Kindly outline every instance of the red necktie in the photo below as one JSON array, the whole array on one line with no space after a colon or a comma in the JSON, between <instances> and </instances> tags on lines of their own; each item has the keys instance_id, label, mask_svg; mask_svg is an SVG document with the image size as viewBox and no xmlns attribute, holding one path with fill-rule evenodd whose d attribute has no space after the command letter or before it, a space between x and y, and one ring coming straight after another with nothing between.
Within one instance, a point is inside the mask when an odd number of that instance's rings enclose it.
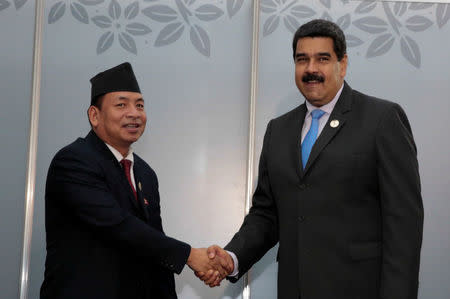
<instances>
[{"instance_id":1,"label":"red necktie","mask_svg":"<svg viewBox=\"0 0 450 299\"><path fill-rule=\"evenodd\" d=\"M135 199L137 200L137 194L135 189L132 183L130 172L131 164L132 163L131 161L126 159L122 159L120 162L120 163L122 166L128 181L133 191Z\"/></svg>"}]
</instances>

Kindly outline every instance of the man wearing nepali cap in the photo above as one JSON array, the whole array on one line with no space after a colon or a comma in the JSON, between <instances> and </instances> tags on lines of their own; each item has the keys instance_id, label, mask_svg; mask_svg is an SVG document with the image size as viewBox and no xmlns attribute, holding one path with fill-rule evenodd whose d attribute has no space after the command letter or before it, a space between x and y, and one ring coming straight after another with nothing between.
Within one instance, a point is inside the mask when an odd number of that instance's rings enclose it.
<instances>
[{"instance_id":1,"label":"man wearing nepali cap","mask_svg":"<svg viewBox=\"0 0 450 299\"><path fill-rule=\"evenodd\" d=\"M86 137L78 139L58 152L53 159L49 168L46 186L45 203L47 253L44 278L40 295L42 299L53 298L75 299L124 298L176 298L173 272L179 274L186 263L195 271L214 273L218 280L230 270L231 265L219 257L213 260L209 259L204 248L196 249L181 241L166 236L162 230L157 176L150 166L131 150L131 146L144 132L146 121L144 101L130 63L124 63L98 74L91 79L92 86L91 105L88 110L88 117L92 129Z\"/></svg>"}]
</instances>

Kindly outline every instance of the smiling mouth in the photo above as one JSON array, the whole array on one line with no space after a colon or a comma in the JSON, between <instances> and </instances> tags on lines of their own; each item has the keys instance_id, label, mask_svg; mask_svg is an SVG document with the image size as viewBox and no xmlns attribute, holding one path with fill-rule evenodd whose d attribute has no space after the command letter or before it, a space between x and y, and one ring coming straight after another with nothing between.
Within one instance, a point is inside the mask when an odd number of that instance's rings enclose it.
<instances>
[{"instance_id":1,"label":"smiling mouth","mask_svg":"<svg viewBox=\"0 0 450 299\"><path fill-rule=\"evenodd\" d=\"M139 124L126 124L122 126L128 133L135 133L139 132L139 129L141 125Z\"/></svg>"},{"instance_id":2,"label":"smiling mouth","mask_svg":"<svg viewBox=\"0 0 450 299\"><path fill-rule=\"evenodd\" d=\"M141 126L138 124L127 124L122 127L129 128L137 128Z\"/></svg>"}]
</instances>

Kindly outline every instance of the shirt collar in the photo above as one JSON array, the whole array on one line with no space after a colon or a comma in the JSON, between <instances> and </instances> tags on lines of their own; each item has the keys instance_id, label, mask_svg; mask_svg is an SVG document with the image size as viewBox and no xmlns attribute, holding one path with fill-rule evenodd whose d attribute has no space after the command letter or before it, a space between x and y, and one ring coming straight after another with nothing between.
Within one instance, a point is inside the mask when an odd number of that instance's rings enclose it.
<instances>
[{"instance_id":1,"label":"shirt collar","mask_svg":"<svg viewBox=\"0 0 450 299\"><path fill-rule=\"evenodd\" d=\"M323 111L328 114L331 114L332 110L333 112L334 107L342 92L344 85L343 83L341 87L338 91L333 100L328 103L327 104L320 107L316 107L311 104L306 100L307 114L306 116L309 116L312 110L319 109Z\"/></svg>"},{"instance_id":2,"label":"shirt collar","mask_svg":"<svg viewBox=\"0 0 450 299\"><path fill-rule=\"evenodd\" d=\"M121 153L109 144L105 143L106 145L110 150L118 161L120 163L121 160L124 159L130 160L133 163L130 165L133 165L134 161L134 157L132 148L130 146L130 148L126 157L123 157Z\"/></svg>"}]
</instances>

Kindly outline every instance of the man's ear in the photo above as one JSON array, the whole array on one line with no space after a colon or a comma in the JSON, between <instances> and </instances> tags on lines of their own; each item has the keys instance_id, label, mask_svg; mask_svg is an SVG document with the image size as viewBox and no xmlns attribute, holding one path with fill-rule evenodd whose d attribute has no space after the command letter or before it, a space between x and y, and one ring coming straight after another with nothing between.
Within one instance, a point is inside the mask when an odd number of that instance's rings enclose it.
<instances>
[{"instance_id":1,"label":"man's ear","mask_svg":"<svg viewBox=\"0 0 450 299\"><path fill-rule=\"evenodd\" d=\"M98 126L99 120L99 115L100 111L99 111L98 107L91 105L88 109L88 117L92 127L95 128Z\"/></svg>"}]
</instances>

